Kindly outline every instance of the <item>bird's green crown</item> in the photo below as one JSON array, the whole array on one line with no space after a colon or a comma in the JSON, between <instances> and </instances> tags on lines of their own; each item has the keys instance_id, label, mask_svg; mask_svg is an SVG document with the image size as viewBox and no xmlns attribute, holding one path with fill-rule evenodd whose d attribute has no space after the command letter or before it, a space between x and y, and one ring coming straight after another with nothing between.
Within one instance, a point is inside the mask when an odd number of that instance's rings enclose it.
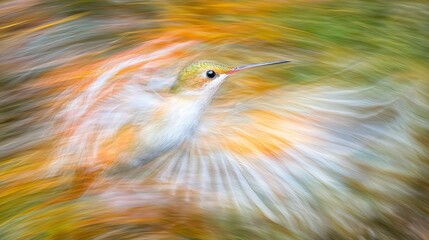
<instances>
[{"instance_id":1,"label":"bird's green crown","mask_svg":"<svg viewBox=\"0 0 429 240\"><path fill-rule=\"evenodd\" d=\"M178 92L184 90L196 90L200 89L204 84L217 78L221 74L227 73L234 68L214 61L199 61L191 64L184 68L179 74L174 85L171 90L174 92Z\"/></svg>"}]
</instances>

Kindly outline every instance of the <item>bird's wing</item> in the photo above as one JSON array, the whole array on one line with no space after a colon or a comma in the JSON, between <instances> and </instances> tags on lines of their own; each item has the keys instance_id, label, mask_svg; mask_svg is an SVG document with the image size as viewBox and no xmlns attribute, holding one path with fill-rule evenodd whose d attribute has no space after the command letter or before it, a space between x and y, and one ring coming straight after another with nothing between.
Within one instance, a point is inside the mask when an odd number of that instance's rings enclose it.
<instances>
[{"instance_id":1,"label":"bird's wing","mask_svg":"<svg viewBox=\"0 0 429 240\"><path fill-rule=\"evenodd\" d=\"M198 192L197 197L205 204L225 201L222 206L234 206L240 209L255 209L271 219L299 224L300 220L311 219L323 221L321 217L325 211L335 212L335 208L344 208L342 212L347 212L347 208L356 207L369 214L372 208L363 195L358 196L359 192L368 194L376 192L380 197L389 192L384 198L393 198L405 190L398 179L409 177L409 174L418 174L418 157L410 158L421 153L420 145L413 137L413 131L424 126L425 120L413 110L428 112L425 104L419 98L423 93L414 87L394 86L381 86L365 88L342 88L301 85L296 87L284 87L268 91L258 97L237 101L220 100L211 107L203 119L195 137L183 145L179 151L175 151L154 161L146 167L147 176L168 184L174 192L183 188L189 193ZM352 192L358 187L361 191Z\"/></svg>"},{"instance_id":2,"label":"bird's wing","mask_svg":"<svg viewBox=\"0 0 429 240\"><path fill-rule=\"evenodd\" d=\"M163 98L163 92L173 84L180 67L179 61L184 58L184 51L194 43L164 44L172 41L162 39L147 42L142 46L111 57L105 61L84 67L79 70L65 70L65 75L54 73L54 79L45 76L45 81L51 83L56 80L64 90L52 99L58 106L52 108L54 119L52 127L53 135L57 137L55 151L52 155L52 162L48 168L51 173L56 174L67 169L74 170L81 167L92 167L101 168L115 164L119 159L127 157L120 154L127 152L132 145L135 128L145 123ZM114 141L121 138L121 142Z\"/></svg>"}]
</instances>

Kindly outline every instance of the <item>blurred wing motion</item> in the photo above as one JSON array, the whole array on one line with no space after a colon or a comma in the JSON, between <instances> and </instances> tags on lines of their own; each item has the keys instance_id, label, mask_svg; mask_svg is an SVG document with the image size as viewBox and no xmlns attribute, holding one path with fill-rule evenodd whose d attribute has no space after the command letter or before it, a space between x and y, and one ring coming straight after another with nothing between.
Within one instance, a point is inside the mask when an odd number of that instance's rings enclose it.
<instances>
[{"instance_id":1,"label":"blurred wing motion","mask_svg":"<svg viewBox=\"0 0 429 240\"><path fill-rule=\"evenodd\" d=\"M422 101L423 93L411 86L379 86L368 88L354 88L346 90L340 88L302 85L274 89L252 99L237 100L219 99L207 112L195 137L184 144L180 150L175 150L145 167L148 174L159 181L171 184L172 190L185 189L190 194L198 192L197 197L204 206L231 207L259 212L271 219L296 229L300 226L315 228L335 222L353 221L356 225L360 216L365 216L369 219L383 211L383 205L392 202L401 202L400 198L413 192L405 183L424 177L419 156L424 156L424 148L413 136L413 131L427 127L427 121L411 109L427 113L427 106Z\"/></svg>"},{"instance_id":2,"label":"blurred wing motion","mask_svg":"<svg viewBox=\"0 0 429 240\"><path fill-rule=\"evenodd\" d=\"M55 114L55 123L53 127L53 132L60 137L58 151L54 153L54 159L49 169L51 173L55 174L69 169L84 168L103 169L131 156L126 153L132 150L134 137L140 128L146 124L157 109L158 103L162 100L164 92L174 83L177 73L180 69L180 65L174 63L183 57L184 48L191 46L191 42L160 47L165 40L161 39L156 41L149 41L139 48L123 53L109 61L83 68L80 72L89 72L81 82L72 83L70 87L60 94L59 99L65 100L65 104L60 103L59 112ZM161 48L156 52L152 48Z\"/></svg>"}]
</instances>

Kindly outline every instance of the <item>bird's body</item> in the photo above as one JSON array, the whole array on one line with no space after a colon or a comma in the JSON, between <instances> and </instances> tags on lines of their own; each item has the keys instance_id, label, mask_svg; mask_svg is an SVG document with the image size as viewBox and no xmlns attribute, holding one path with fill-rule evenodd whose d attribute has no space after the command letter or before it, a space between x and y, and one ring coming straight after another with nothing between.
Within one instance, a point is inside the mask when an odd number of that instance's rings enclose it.
<instances>
[{"instance_id":1,"label":"bird's body","mask_svg":"<svg viewBox=\"0 0 429 240\"><path fill-rule=\"evenodd\" d=\"M170 97L159 102L157 107L151 114L150 121L140 129L139 138L138 142L142 142L137 147L139 152L138 156L139 160L145 162L153 159L173 148L177 146L192 135L197 127L204 109L206 108L210 99L202 94L189 94L189 96L183 95Z\"/></svg>"}]
</instances>

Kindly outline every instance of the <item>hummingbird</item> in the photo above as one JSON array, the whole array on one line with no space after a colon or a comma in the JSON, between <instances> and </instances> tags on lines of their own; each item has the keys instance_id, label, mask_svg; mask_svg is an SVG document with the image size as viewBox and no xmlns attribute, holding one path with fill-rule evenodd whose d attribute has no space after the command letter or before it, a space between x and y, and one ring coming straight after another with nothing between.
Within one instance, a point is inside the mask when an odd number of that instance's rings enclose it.
<instances>
[{"instance_id":1,"label":"hummingbird","mask_svg":"<svg viewBox=\"0 0 429 240\"><path fill-rule=\"evenodd\" d=\"M225 82L239 77L242 71L269 71L273 65L281 66L291 61L283 60L244 65L233 66L209 60L191 62L177 72L168 70L159 59L166 59L179 49L186 48L186 43L168 47L147 55L134 55L116 62L103 63L102 72L88 84L82 84L70 101L60 107L51 131L60 137L48 168L50 174L58 174L77 169L90 169L83 173L97 172L95 183L119 176L126 182L159 183L159 188L167 189L172 196L185 192L187 200L215 212L222 208L237 209L244 214L260 215L288 229L298 236L324 236L335 226L345 232L362 236L384 236L384 230L373 224L382 216L390 219L408 209L413 198L413 181L425 181L424 158L415 157L425 152L424 147L413 135L414 130L426 127L415 123L426 121L418 113L407 109L425 109L424 98L417 87L393 82L388 86L381 84L370 87L354 87L314 85L308 86L291 84L266 90L253 97L243 99L233 98L218 98L219 92ZM145 194L145 189L134 188L136 194L120 193L139 202L146 201L138 194ZM122 74L130 68L139 73ZM422 101L409 101L409 94ZM382 207L393 203L392 210ZM125 200L118 204L126 208L127 204ZM66 90L62 96L66 96L72 91ZM401 151L389 151L398 147Z\"/></svg>"},{"instance_id":2,"label":"hummingbird","mask_svg":"<svg viewBox=\"0 0 429 240\"><path fill-rule=\"evenodd\" d=\"M216 93L228 77L238 72L248 69L291 62L288 60L282 60L278 61L268 62L231 67L214 61L198 61L189 65L179 72L177 79L166 96L154 95L142 93L146 98L138 110L144 120L136 124L138 125L137 155L138 159L134 164L139 164L147 162L178 146L187 139L190 138L198 126L200 118L213 99ZM81 119L87 112L83 113L75 112L74 115ZM79 129L83 132L88 132L88 126L84 125L85 128ZM90 97L81 95L78 99L84 98L88 99ZM84 112L90 108L90 107L83 107ZM77 142L81 142L81 138L76 138ZM77 103L73 102L70 106L74 106ZM96 85L88 87L91 88Z\"/></svg>"}]
</instances>

